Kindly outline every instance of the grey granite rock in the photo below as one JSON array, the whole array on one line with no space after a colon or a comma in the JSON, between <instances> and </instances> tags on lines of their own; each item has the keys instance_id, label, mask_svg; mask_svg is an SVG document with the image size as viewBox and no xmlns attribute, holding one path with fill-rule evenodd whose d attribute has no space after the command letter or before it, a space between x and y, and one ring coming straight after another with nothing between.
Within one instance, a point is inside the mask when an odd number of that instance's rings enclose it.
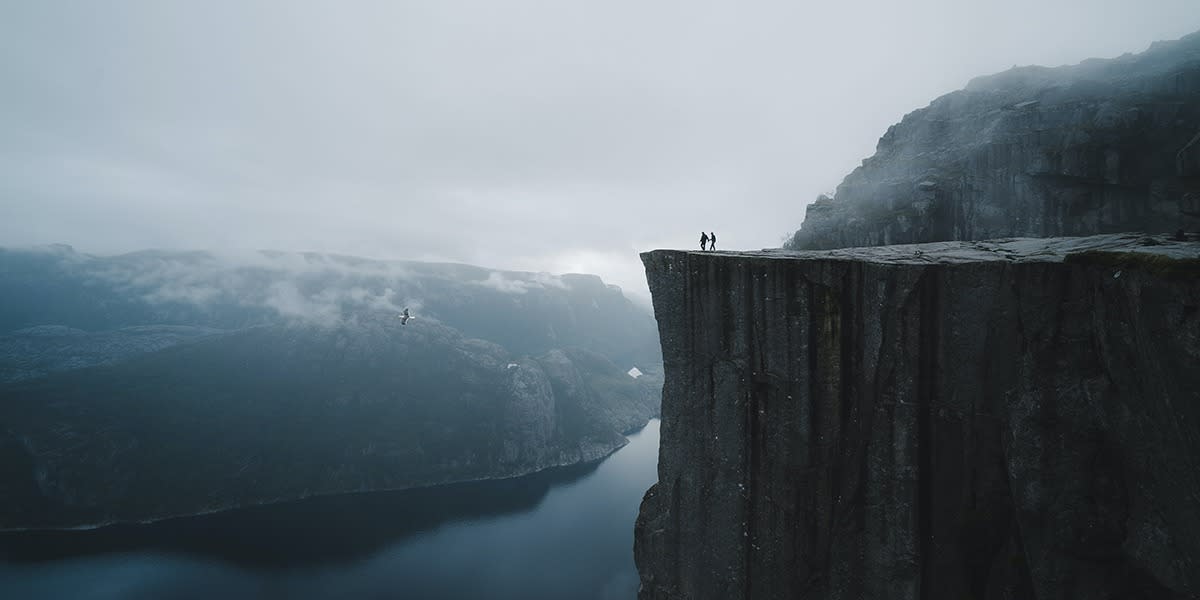
<instances>
[{"instance_id":1,"label":"grey granite rock","mask_svg":"<svg viewBox=\"0 0 1200 600\"><path fill-rule=\"evenodd\" d=\"M792 248L816 249L1021 236L1041 237L1137 231L1163 233L1200 228L1200 38L1200 31L1175 41L1157 43L1143 53L1059 68L1023 67L971 81L965 89L937 98L927 107L908 114L880 138L876 153L844 179L833 198L821 197L807 209L806 220L787 245Z\"/></svg>"},{"instance_id":2,"label":"grey granite rock","mask_svg":"<svg viewBox=\"0 0 1200 600\"><path fill-rule=\"evenodd\" d=\"M1200 244L1137 234L1064 239L1013 239L809 252L704 253L661 250L642 254L653 296L665 361L659 479L643 500L634 538L643 599L805 598L854 600L1200 598Z\"/></svg>"}]
</instances>

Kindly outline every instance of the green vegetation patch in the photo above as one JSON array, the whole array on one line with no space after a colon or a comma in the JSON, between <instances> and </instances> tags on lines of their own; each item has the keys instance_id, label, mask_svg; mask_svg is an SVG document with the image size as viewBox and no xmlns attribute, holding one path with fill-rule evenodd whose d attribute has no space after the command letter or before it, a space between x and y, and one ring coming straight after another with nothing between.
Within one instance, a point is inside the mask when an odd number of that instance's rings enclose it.
<instances>
[{"instance_id":1,"label":"green vegetation patch","mask_svg":"<svg viewBox=\"0 0 1200 600\"><path fill-rule=\"evenodd\" d=\"M1065 257L1064 262L1070 264L1090 265L1104 267L1141 270L1159 277L1175 280L1200 280L1200 258L1177 258L1160 254L1141 252L1091 250L1069 254Z\"/></svg>"}]
</instances>

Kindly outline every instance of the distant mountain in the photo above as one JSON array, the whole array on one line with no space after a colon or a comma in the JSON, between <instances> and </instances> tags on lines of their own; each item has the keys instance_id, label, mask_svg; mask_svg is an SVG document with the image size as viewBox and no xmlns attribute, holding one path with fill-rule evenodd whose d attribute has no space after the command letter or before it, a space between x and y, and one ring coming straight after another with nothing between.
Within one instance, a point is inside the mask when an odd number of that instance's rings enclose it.
<instances>
[{"instance_id":1,"label":"distant mountain","mask_svg":"<svg viewBox=\"0 0 1200 600\"><path fill-rule=\"evenodd\" d=\"M48 325L28 328L0 336L0 383L38 378L54 372L116 363L136 355L154 351L220 332L219 330L204 327L161 325L127 327L110 331L92 332L56 325Z\"/></svg>"},{"instance_id":2,"label":"distant mountain","mask_svg":"<svg viewBox=\"0 0 1200 600\"><path fill-rule=\"evenodd\" d=\"M145 251L110 257L91 256L60 245L32 251L0 249L0 334L36 326L57 325L93 332L142 325L185 325L227 330L283 322L308 322L331 326L380 314L395 314L408 305L419 319L436 321L472 336L498 343L515 352L530 354L571 346L599 352L621 364L661 361L653 315L633 305L616 286L607 285L596 275L511 272L460 264L384 261L326 254L266 252L226 255L204 252Z\"/></svg>"},{"instance_id":3,"label":"distant mountain","mask_svg":"<svg viewBox=\"0 0 1200 600\"><path fill-rule=\"evenodd\" d=\"M0 395L0 529L75 527L122 521L142 521L332 493L401 488L516 475L603 457L626 442L621 433L639 427L658 411L661 369L654 320L596 277L503 272L461 265L385 262L310 254L263 253L231 260L210 254L146 252L103 259L59 248L39 251L0 251L0 296L13 299L0 312ZM416 318L404 326L395 316L406 305ZM626 372L635 366L646 374L635 379Z\"/></svg>"}]
</instances>

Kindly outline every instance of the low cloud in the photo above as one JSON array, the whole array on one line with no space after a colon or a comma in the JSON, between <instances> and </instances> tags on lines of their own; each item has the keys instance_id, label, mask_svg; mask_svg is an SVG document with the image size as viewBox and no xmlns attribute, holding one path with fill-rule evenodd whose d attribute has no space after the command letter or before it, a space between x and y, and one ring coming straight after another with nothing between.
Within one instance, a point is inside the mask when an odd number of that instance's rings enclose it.
<instances>
[{"instance_id":1,"label":"low cloud","mask_svg":"<svg viewBox=\"0 0 1200 600\"><path fill-rule=\"evenodd\" d=\"M520 277L493 270L485 280L471 282L474 284L495 290L503 293L514 294L524 294L532 289L544 289L548 288L567 289L567 285L562 281L561 277L545 273L523 274Z\"/></svg>"},{"instance_id":2,"label":"low cloud","mask_svg":"<svg viewBox=\"0 0 1200 600\"><path fill-rule=\"evenodd\" d=\"M548 273L490 271L463 265L441 265L372 260L346 256L313 253L253 252L180 252L146 251L112 257L83 260L69 249L53 251L72 269L83 269L91 279L115 288L125 296L139 298L152 305L185 305L209 312L233 308L263 311L263 317L331 326L386 313L398 314L407 308L425 320L437 321L436 314L423 313L430 293L438 297L469 292L470 288L481 288L518 297L536 291L569 289L569 284L560 276Z\"/></svg>"},{"instance_id":3,"label":"low cloud","mask_svg":"<svg viewBox=\"0 0 1200 600\"><path fill-rule=\"evenodd\" d=\"M0 244L67 243L110 254L146 248L276 248L462 262L516 270L595 273L644 299L647 292L637 252L660 247L695 248L700 230L718 232L722 248L770 247L801 224L805 205L872 154L879 136L903 115L983 74L1022 64L1059 64L1141 50L1154 40L1176 38L1196 28L1196 0L1107 2L1018 0L1002 3L870 0L865 3L692 3L511 1L315 2L272 3L61 2L5 2L0 21ZM201 301L213 292L194 285L181 297Z\"/></svg>"},{"instance_id":4,"label":"low cloud","mask_svg":"<svg viewBox=\"0 0 1200 600\"><path fill-rule=\"evenodd\" d=\"M423 304L418 295L422 282L403 264L324 255L268 252L225 254L144 252L103 260L90 276L151 304L183 304L206 310L231 306L262 310L280 319L334 326L367 314L419 309Z\"/></svg>"}]
</instances>

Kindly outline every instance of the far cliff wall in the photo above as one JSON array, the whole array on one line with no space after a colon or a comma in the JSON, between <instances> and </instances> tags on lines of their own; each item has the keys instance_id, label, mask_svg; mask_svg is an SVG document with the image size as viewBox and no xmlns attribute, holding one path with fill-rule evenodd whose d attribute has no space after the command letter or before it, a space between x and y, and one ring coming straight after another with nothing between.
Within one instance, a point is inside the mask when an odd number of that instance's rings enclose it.
<instances>
[{"instance_id":1,"label":"far cliff wall","mask_svg":"<svg viewBox=\"0 0 1200 600\"><path fill-rule=\"evenodd\" d=\"M642 255L653 296L665 360L659 479L644 500L636 529L635 555L642 582L641 598L801 598L854 600L1200 598L1200 276L1200 245L1124 236L1085 239L962 243L798 253L701 253L659 250Z\"/></svg>"},{"instance_id":2,"label":"far cliff wall","mask_svg":"<svg viewBox=\"0 0 1200 600\"><path fill-rule=\"evenodd\" d=\"M1023 236L1041 237L1137 231L1160 233L1200 229L1200 36L1200 31L1176 41L1157 43L1145 52L1109 60L1092 59L1068 68L1023 67L971 81L965 89L937 98L927 107L908 114L881 137L876 152L839 185L833 198L822 197L808 207L805 221L788 245L796 249L815 249Z\"/></svg>"}]
</instances>

